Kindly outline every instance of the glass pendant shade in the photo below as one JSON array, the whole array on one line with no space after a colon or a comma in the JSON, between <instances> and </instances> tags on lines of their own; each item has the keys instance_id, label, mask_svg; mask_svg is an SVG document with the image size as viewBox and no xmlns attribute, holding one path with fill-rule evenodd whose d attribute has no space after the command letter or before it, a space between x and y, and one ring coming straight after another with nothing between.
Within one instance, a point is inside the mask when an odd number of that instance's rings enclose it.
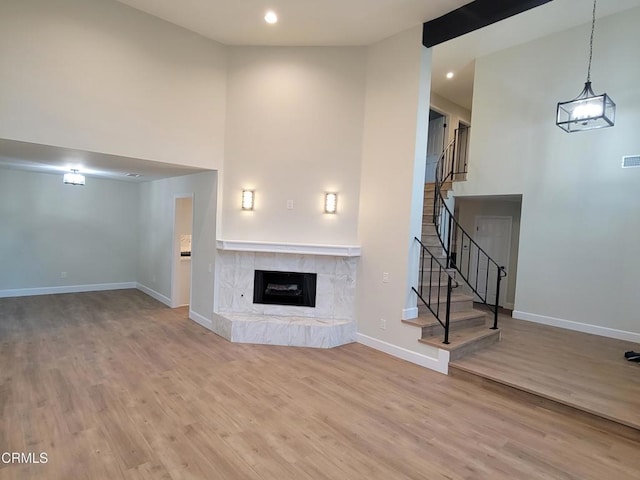
<instances>
[{"instance_id":1,"label":"glass pendant shade","mask_svg":"<svg viewBox=\"0 0 640 480\"><path fill-rule=\"evenodd\" d=\"M78 170L72 170L72 173L65 173L63 176L63 183L71 185L84 186L85 184L85 176L78 173Z\"/></svg>"},{"instance_id":2,"label":"glass pendant shade","mask_svg":"<svg viewBox=\"0 0 640 480\"><path fill-rule=\"evenodd\" d=\"M570 101L557 103L557 117L556 124L565 131L570 132L582 131L609 127L613 126L615 122L615 115L616 105L606 93L598 95L595 95L591 87L591 82L587 81L583 90L576 98Z\"/></svg>"}]
</instances>

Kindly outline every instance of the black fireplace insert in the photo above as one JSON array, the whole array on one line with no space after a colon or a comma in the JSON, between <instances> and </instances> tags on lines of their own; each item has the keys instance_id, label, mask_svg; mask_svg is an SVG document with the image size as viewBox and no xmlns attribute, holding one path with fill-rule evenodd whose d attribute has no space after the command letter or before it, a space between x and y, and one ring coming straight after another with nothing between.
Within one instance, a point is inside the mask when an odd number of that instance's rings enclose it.
<instances>
[{"instance_id":1,"label":"black fireplace insert","mask_svg":"<svg viewBox=\"0 0 640 480\"><path fill-rule=\"evenodd\" d=\"M271 271L255 270L254 279L254 295L253 302L260 304L270 304L315 307L317 274L313 273L306 273Z\"/></svg>"}]
</instances>

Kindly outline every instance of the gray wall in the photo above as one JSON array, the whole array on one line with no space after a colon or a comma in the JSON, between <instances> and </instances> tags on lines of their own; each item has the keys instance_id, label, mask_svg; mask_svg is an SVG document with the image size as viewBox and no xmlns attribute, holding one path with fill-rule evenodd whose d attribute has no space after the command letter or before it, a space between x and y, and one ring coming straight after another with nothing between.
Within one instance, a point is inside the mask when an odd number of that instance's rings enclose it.
<instances>
[{"instance_id":1,"label":"gray wall","mask_svg":"<svg viewBox=\"0 0 640 480\"><path fill-rule=\"evenodd\" d=\"M213 311L213 288L216 242L217 172L207 172L144 183L140 184L139 225L140 231L137 262L138 268L137 279L140 284L153 292L156 297L160 296L162 301L170 304L172 275L174 211L176 195L194 195L191 270L192 288L190 310L209 320Z\"/></svg>"},{"instance_id":2,"label":"gray wall","mask_svg":"<svg viewBox=\"0 0 640 480\"><path fill-rule=\"evenodd\" d=\"M48 174L0 169L0 291L16 289L131 282L135 283L138 227L138 185L126 182L92 178L87 178L87 186L63 185L62 174ZM61 278L61 272L67 272L67 278Z\"/></svg>"}]
</instances>

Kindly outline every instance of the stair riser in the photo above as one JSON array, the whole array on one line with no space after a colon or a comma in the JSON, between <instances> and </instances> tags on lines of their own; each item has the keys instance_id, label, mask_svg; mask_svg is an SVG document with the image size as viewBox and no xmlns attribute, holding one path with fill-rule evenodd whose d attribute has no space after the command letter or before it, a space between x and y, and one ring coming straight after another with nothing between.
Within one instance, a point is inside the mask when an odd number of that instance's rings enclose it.
<instances>
[{"instance_id":1,"label":"stair riser","mask_svg":"<svg viewBox=\"0 0 640 480\"><path fill-rule=\"evenodd\" d=\"M422 235L425 236L430 236L437 235L437 232L434 225L431 223L423 223L422 230Z\"/></svg>"},{"instance_id":2,"label":"stair riser","mask_svg":"<svg viewBox=\"0 0 640 480\"><path fill-rule=\"evenodd\" d=\"M484 316L471 319L460 320L450 324L450 331L456 331L464 328L478 326L482 325L486 325L486 318ZM433 335L444 334L444 328L439 324L422 328L422 338L428 337ZM444 324L444 317L443 319L442 319Z\"/></svg>"},{"instance_id":3,"label":"stair riser","mask_svg":"<svg viewBox=\"0 0 640 480\"><path fill-rule=\"evenodd\" d=\"M439 284L436 282L434 278L431 284L431 293L428 289L424 291L425 297L430 295L430 298L434 300L438 298L438 294L439 295L441 302L445 303L447 294L447 283L446 281ZM464 293L454 288L452 291L452 296L453 296L459 293ZM463 301L456 298L452 298L452 302L459 301ZM428 280L425 282L423 282L428 284Z\"/></svg>"},{"instance_id":4,"label":"stair riser","mask_svg":"<svg viewBox=\"0 0 640 480\"><path fill-rule=\"evenodd\" d=\"M446 287L449 276L445 273L438 274L437 272L425 272L422 281L422 285L424 289L428 288L439 283L441 284L443 289L447 288Z\"/></svg>"},{"instance_id":5,"label":"stair riser","mask_svg":"<svg viewBox=\"0 0 640 480\"><path fill-rule=\"evenodd\" d=\"M427 192L431 192L435 191L435 183L426 183L425 186L424 191ZM443 190L448 191L452 189L452 182L449 181L442 183L441 188Z\"/></svg>"},{"instance_id":6,"label":"stair riser","mask_svg":"<svg viewBox=\"0 0 640 480\"><path fill-rule=\"evenodd\" d=\"M462 301L452 301L450 307L450 312L458 312L467 311L473 309L473 300L464 300ZM441 311L445 312L444 311L446 307L446 297L443 297L440 304ZM422 305L418 305L418 312L428 312L429 310L426 306ZM424 298L428 301L428 293L425 293ZM436 298L435 296L431 298L435 305Z\"/></svg>"},{"instance_id":7,"label":"stair riser","mask_svg":"<svg viewBox=\"0 0 640 480\"><path fill-rule=\"evenodd\" d=\"M450 353L450 362L456 361L465 356L469 354L494 344L500 341L500 332L498 329L495 334L479 339L471 344L465 345L459 348L454 349Z\"/></svg>"}]
</instances>

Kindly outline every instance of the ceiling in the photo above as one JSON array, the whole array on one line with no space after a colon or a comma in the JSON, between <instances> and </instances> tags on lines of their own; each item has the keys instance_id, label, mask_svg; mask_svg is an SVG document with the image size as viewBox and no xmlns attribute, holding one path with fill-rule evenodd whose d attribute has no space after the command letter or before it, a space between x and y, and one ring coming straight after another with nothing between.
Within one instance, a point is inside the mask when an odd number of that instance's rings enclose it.
<instances>
[{"instance_id":1,"label":"ceiling","mask_svg":"<svg viewBox=\"0 0 640 480\"><path fill-rule=\"evenodd\" d=\"M180 0L117 0L120 2L227 45L333 46L368 45L426 21L431 20L467 4L470 0L272 0ZM593 4L587 0L554 0L544 5L437 46L433 48L432 90L443 97L467 109L471 110L475 59L490 53L589 22ZM598 0L597 17L602 17L640 5L640 0ZM272 9L280 16L276 25L267 25L263 18L266 11ZM456 74L450 81L444 76L450 71Z\"/></svg>"},{"instance_id":2,"label":"ceiling","mask_svg":"<svg viewBox=\"0 0 640 480\"><path fill-rule=\"evenodd\" d=\"M123 3L227 45L329 46L368 45L445 14L470 2L469 0L244 0L117 0ZM265 24L264 17L266 11L271 9L277 13L279 20L275 25Z\"/></svg>"},{"instance_id":3,"label":"ceiling","mask_svg":"<svg viewBox=\"0 0 640 480\"><path fill-rule=\"evenodd\" d=\"M96 177L135 182L142 182L185 175L205 171L201 169L158 162L71 149L4 139L0 139L0 168L6 168L24 170L43 173L65 173L73 169L77 169L88 178ZM140 177L127 176L127 174L136 174Z\"/></svg>"},{"instance_id":4,"label":"ceiling","mask_svg":"<svg viewBox=\"0 0 640 480\"><path fill-rule=\"evenodd\" d=\"M271 0L269 4L261 0L117 0L123 3L225 44L234 45L367 45L424 22L438 17L470 2L466 0ZM589 22L591 13L591 2L586 0L555 0L544 5L437 46L433 49L432 90L447 99L470 110L476 58L559 31ZM77 166L86 175L138 182L196 173L203 170L157 162L0 139L0 167L45 172L65 172ZM640 0L598 0L598 18L640 5ZM275 10L281 19L274 25L265 24L263 17L267 9ZM449 70L456 74L451 81L444 77ZM126 173L138 173L141 177L127 177Z\"/></svg>"}]
</instances>

